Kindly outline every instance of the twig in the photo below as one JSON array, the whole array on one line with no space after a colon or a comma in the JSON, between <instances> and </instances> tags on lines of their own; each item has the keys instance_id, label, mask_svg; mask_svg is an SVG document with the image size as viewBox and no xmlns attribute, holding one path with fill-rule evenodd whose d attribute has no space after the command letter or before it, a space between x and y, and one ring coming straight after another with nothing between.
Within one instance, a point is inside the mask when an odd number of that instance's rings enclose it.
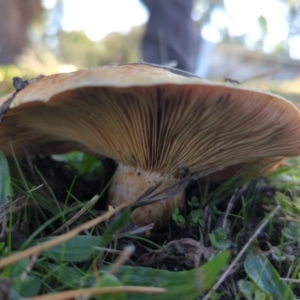
<instances>
[{"instance_id":1,"label":"twig","mask_svg":"<svg viewBox=\"0 0 300 300\"><path fill-rule=\"evenodd\" d=\"M52 236L56 235L62 231L62 230L68 226L69 226L85 213L91 207L98 201L100 196L99 195L95 195L91 200L89 200L87 204L83 207L72 217L64 224L56 230L49 235Z\"/></svg>"},{"instance_id":2,"label":"twig","mask_svg":"<svg viewBox=\"0 0 300 300\"><path fill-rule=\"evenodd\" d=\"M23 151L24 154L29 167L30 168L28 168L33 178L33 182L35 185L39 185L39 182L34 171L34 169L32 161L29 153L25 145L23 140L21 140L20 144L21 144Z\"/></svg>"},{"instance_id":3,"label":"twig","mask_svg":"<svg viewBox=\"0 0 300 300\"><path fill-rule=\"evenodd\" d=\"M119 254L123 252L120 250L113 249L104 247L101 247L95 246L93 247L96 251L97 250L110 253L115 253Z\"/></svg>"},{"instance_id":4,"label":"twig","mask_svg":"<svg viewBox=\"0 0 300 300\"><path fill-rule=\"evenodd\" d=\"M298 283L299 284L300 283L300 279L285 278L280 278L280 280L293 283Z\"/></svg>"},{"instance_id":5,"label":"twig","mask_svg":"<svg viewBox=\"0 0 300 300\"><path fill-rule=\"evenodd\" d=\"M130 230L126 230L126 227L125 230L119 233L115 234L112 236L112 240L123 237L129 235L139 235L145 232L152 230L154 226L154 223L152 223L145 226L136 228Z\"/></svg>"},{"instance_id":6,"label":"twig","mask_svg":"<svg viewBox=\"0 0 300 300\"><path fill-rule=\"evenodd\" d=\"M33 255L37 255L41 252L54 247L60 244L72 239L85 230L89 229L94 226L110 218L117 213L126 207L130 206L133 202L131 200L123 203L114 209L109 211L103 215L96 218L80 225L72 230L64 234L53 239L38 245L32 247L17 253L9 256L0 260L0 269L1 269L16 262Z\"/></svg>"},{"instance_id":7,"label":"twig","mask_svg":"<svg viewBox=\"0 0 300 300\"><path fill-rule=\"evenodd\" d=\"M13 200L11 202L10 199L6 199L0 203L0 223L2 223L4 219L9 217L11 213L16 213L22 210L25 205L26 200L26 196L23 192L19 192L13 196Z\"/></svg>"},{"instance_id":8,"label":"twig","mask_svg":"<svg viewBox=\"0 0 300 300\"><path fill-rule=\"evenodd\" d=\"M204 214L203 218L204 222L204 235L203 233L204 238L203 245L206 246L208 245L209 235L209 234L211 231L211 222L212 217L210 212L211 206L212 205L207 205L204 210Z\"/></svg>"},{"instance_id":9,"label":"twig","mask_svg":"<svg viewBox=\"0 0 300 300\"><path fill-rule=\"evenodd\" d=\"M284 71L283 70L282 68L277 68L277 69L267 72L256 75L249 78L244 79L242 82L243 83L247 82L251 80L258 79L265 77L269 77L269 76L278 74Z\"/></svg>"},{"instance_id":10,"label":"twig","mask_svg":"<svg viewBox=\"0 0 300 300\"><path fill-rule=\"evenodd\" d=\"M108 271L108 273L113 274L124 264L133 253L135 250L135 246L133 245L129 245L124 248L124 249L114 263Z\"/></svg>"},{"instance_id":11,"label":"twig","mask_svg":"<svg viewBox=\"0 0 300 300\"><path fill-rule=\"evenodd\" d=\"M236 189L234 192L227 205L226 211L223 217L223 221L221 227L224 230L226 226L226 222L229 214L231 211L232 210L234 201L240 196L239 189Z\"/></svg>"},{"instance_id":12,"label":"twig","mask_svg":"<svg viewBox=\"0 0 300 300\"><path fill-rule=\"evenodd\" d=\"M1 277L0 280L0 299L10 299L11 292L11 288L13 281L10 279L5 278Z\"/></svg>"},{"instance_id":13,"label":"twig","mask_svg":"<svg viewBox=\"0 0 300 300\"><path fill-rule=\"evenodd\" d=\"M24 280L28 277L27 276L31 271L34 266L36 261L37 261L38 257L38 255L33 255L31 259L26 267L26 268L22 273L20 277L22 281L26 281Z\"/></svg>"},{"instance_id":14,"label":"twig","mask_svg":"<svg viewBox=\"0 0 300 300\"><path fill-rule=\"evenodd\" d=\"M223 221L221 227L223 229L225 229L226 225L227 217L228 219L229 214L231 211L233 207L234 202L248 189L249 185L249 183L247 183L240 189L236 189L233 194L230 200L229 200L225 214L223 218Z\"/></svg>"},{"instance_id":15,"label":"twig","mask_svg":"<svg viewBox=\"0 0 300 300\"><path fill-rule=\"evenodd\" d=\"M181 191L185 189L191 179L189 175L188 177L183 179L169 187L166 188L152 195L153 191L154 191L160 186L161 182L160 182L146 191L143 195L139 197L135 203L131 206L132 208L133 209L146 205L154 203L160 201L166 200L172 197Z\"/></svg>"},{"instance_id":16,"label":"twig","mask_svg":"<svg viewBox=\"0 0 300 300\"><path fill-rule=\"evenodd\" d=\"M141 293L146 294L150 293L152 294L165 293L167 289L152 287L147 287L127 286L119 287L90 288L82 289L66 291L57 293L53 293L48 295L37 296L32 298L28 298L27 300L65 300L72 299L84 296L88 296L104 294L127 293Z\"/></svg>"},{"instance_id":17,"label":"twig","mask_svg":"<svg viewBox=\"0 0 300 300\"><path fill-rule=\"evenodd\" d=\"M233 260L226 270L221 276L219 279L208 294L202 299L205 300L209 300L212 293L213 292L218 288L230 273L233 268L240 259L244 253L245 253L249 246L256 238L260 232L261 232L271 219L281 207L277 206L269 215L267 218L258 228L243 247L236 257Z\"/></svg>"},{"instance_id":18,"label":"twig","mask_svg":"<svg viewBox=\"0 0 300 300\"><path fill-rule=\"evenodd\" d=\"M28 204L26 193L20 192L14 195L13 195L12 199L6 199L0 203L0 226L2 227L0 233L0 241L1 241L5 238L8 231L7 230L7 222L13 213L14 214L19 212L26 206L24 205ZM37 186L39 187L33 187L28 193L40 188L42 186ZM31 202L30 205L32 205Z\"/></svg>"}]
</instances>

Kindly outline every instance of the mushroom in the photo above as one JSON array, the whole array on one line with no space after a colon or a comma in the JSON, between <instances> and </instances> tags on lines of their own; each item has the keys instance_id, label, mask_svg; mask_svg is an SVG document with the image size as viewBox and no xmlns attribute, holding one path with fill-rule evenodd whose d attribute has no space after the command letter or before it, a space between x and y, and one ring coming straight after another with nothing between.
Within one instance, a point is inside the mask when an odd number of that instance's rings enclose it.
<instances>
[{"instance_id":1,"label":"mushroom","mask_svg":"<svg viewBox=\"0 0 300 300\"><path fill-rule=\"evenodd\" d=\"M225 169L214 172L204 177L197 179L201 182L210 182L219 183L235 176L239 176L241 178L249 180L254 177L266 175L273 172L279 168L283 163L284 159L279 159L277 160L273 158L268 158L270 159L265 159L256 161L251 163L243 164L238 164L227 167Z\"/></svg>"},{"instance_id":2,"label":"mushroom","mask_svg":"<svg viewBox=\"0 0 300 300\"><path fill-rule=\"evenodd\" d=\"M17 93L0 126L0 149L8 156L14 153L18 156L24 155L24 148L31 154L43 153L47 154L62 153L74 150L78 150L110 157L119 163L109 194L110 203L116 205L127 200L135 200L151 187L160 183L156 192L162 191L178 182L177 170L181 167L187 168L190 174L196 177L204 176L237 165L257 165L261 161L269 163L285 157L300 155L300 119L298 110L294 105L283 98L230 83L215 83L204 80L182 71L145 64L125 64L106 66L64 74L57 74L40 78ZM154 222L158 227L165 222L173 209L183 204L185 195L181 192L165 200L134 209L131 221L141 225ZM0 98L0 103L4 104L11 95Z\"/></svg>"}]
</instances>

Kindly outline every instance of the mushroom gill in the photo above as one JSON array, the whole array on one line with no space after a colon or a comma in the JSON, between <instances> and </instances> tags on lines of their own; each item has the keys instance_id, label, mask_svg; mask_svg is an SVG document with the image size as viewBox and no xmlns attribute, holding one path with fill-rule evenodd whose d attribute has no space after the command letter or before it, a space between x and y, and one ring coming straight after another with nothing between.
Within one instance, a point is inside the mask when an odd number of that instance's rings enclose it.
<instances>
[{"instance_id":1,"label":"mushroom gill","mask_svg":"<svg viewBox=\"0 0 300 300\"><path fill-rule=\"evenodd\" d=\"M113 183L109 191L110 203L117 204L127 200L136 200L148 189L160 182L157 192L169 187L178 181L176 174L178 168L182 166L189 169L190 174L201 177L234 165L251 164L260 160L274 161L284 157L300 155L300 119L298 110L289 102L274 95L244 88L228 83L212 83L179 71L142 64L130 64L100 67L95 69L65 74L58 74L40 78L18 93L6 114L0 127L0 148L7 155L11 155L11 145L17 155L23 155L22 143L31 154L65 152L76 149L109 157L120 163ZM132 221L141 225L153 222L161 225L175 207L182 205L184 198L183 193L179 193L171 199L138 208L133 212ZM0 98L0 103L4 103L9 97Z\"/></svg>"}]
</instances>

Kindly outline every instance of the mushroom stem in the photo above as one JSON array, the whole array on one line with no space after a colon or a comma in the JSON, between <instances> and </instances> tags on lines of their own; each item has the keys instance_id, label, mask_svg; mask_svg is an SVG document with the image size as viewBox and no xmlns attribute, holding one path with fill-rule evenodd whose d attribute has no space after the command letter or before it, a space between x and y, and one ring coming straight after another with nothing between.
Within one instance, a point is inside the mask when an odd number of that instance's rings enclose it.
<instances>
[{"instance_id":1,"label":"mushroom stem","mask_svg":"<svg viewBox=\"0 0 300 300\"><path fill-rule=\"evenodd\" d=\"M115 205L119 205L125 201L129 201L130 200L135 201L148 190L159 183L160 184L154 192L157 193L175 184L178 180L172 175L166 175L142 170L138 168L134 168L120 163L117 169L114 180L109 191L109 204ZM184 201L184 191L182 191L168 199L149 204L135 209L131 215L131 222L138 225L143 226L154 222L156 227L162 226L168 219L171 213L175 208L183 205Z\"/></svg>"}]
</instances>

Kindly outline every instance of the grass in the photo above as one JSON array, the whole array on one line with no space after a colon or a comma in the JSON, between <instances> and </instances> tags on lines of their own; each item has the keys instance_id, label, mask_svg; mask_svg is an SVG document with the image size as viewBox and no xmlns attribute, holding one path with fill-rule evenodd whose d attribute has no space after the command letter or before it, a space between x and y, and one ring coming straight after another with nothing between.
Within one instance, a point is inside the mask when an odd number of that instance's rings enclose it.
<instances>
[{"instance_id":1,"label":"grass","mask_svg":"<svg viewBox=\"0 0 300 300\"><path fill-rule=\"evenodd\" d=\"M115 168L114 161L96 161L87 155L73 154L55 159L36 157L31 161L23 160L7 162L4 156L0 157L1 176L0 181L1 187L0 218L1 230L0 291L5 299L68 299L175 299L262 299L296 299L299 295L299 260L300 226L299 222L300 204L300 192L298 183L300 178L299 159L293 159L267 178L257 178L251 181L242 180L237 176L219 184L191 182L186 191L187 204L182 210L175 210L168 225L159 232L151 232L146 228L135 228L128 225L131 203L126 203L121 207L106 209L106 191Z\"/></svg>"}]
</instances>

